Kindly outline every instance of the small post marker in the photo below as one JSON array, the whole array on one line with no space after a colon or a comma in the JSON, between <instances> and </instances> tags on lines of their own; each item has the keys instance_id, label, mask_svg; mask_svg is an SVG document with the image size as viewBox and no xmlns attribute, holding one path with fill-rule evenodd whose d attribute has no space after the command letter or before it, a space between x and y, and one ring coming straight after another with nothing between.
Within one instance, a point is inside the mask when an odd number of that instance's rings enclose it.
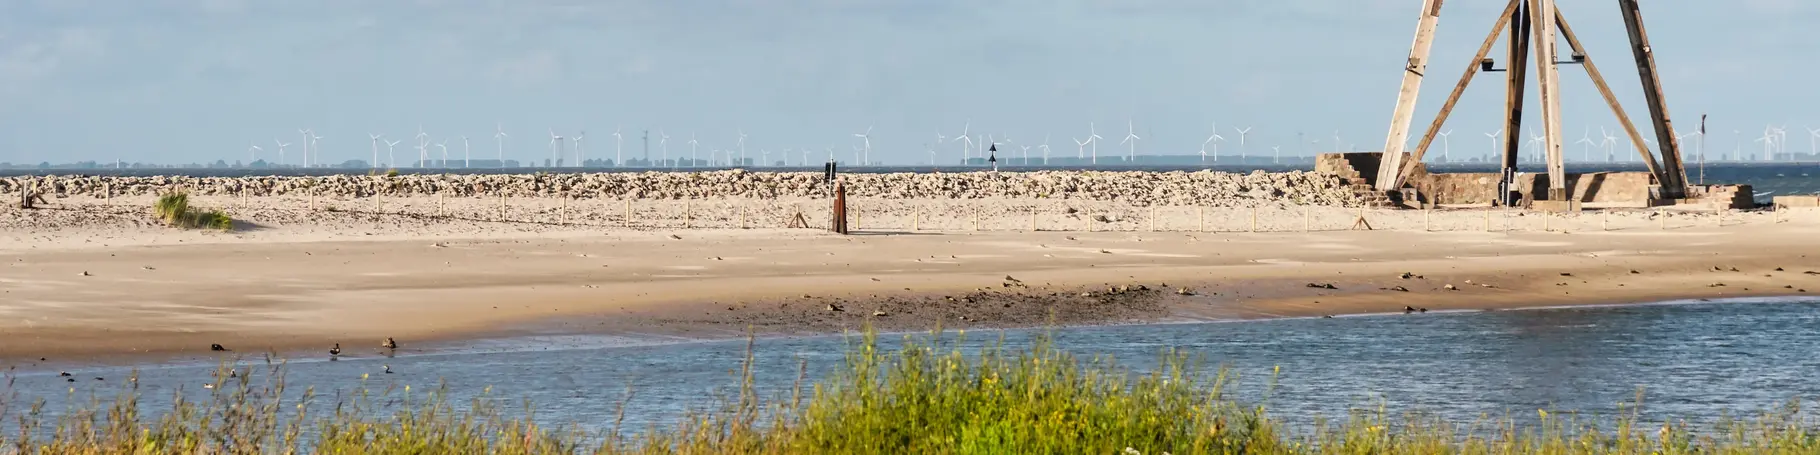
<instances>
[{"instance_id":1,"label":"small post marker","mask_svg":"<svg viewBox=\"0 0 1820 455\"><path fill-rule=\"evenodd\" d=\"M507 206L507 196L502 192L499 199L499 217L502 222L507 220L506 214Z\"/></svg>"},{"instance_id":2,"label":"small post marker","mask_svg":"<svg viewBox=\"0 0 1820 455\"><path fill-rule=\"evenodd\" d=\"M567 204L568 197L564 195L558 195L559 203L559 225L568 225Z\"/></svg>"},{"instance_id":3,"label":"small post marker","mask_svg":"<svg viewBox=\"0 0 1820 455\"><path fill-rule=\"evenodd\" d=\"M913 211L913 225L912 227L913 231L920 231L920 220L921 208L920 204L915 204Z\"/></svg>"},{"instance_id":4,"label":"small post marker","mask_svg":"<svg viewBox=\"0 0 1820 455\"><path fill-rule=\"evenodd\" d=\"M1361 203L1358 215L1350 229L1355 230L1373 230L1372 226L1369 223L1366 218L1366 212L1365 205Z\"/></svg>"},{"instance_id":5,"label":"small post marker","mask_svg":"<svg viewBox=\"0 0 1820 455\"><path fill-rule=\"evenodd\" d=\"M1303 232L1311 232L1311 207L1306 205L1303 208L1304 219L1304 223Z\"/></svg>"},{"instance_id":6,"label":"small post marker","mask_svg":"<svg viewBox=\"0 0 1820 455\"><path fill-rule=\"evenodd\" d=\"M1037 213L1038 209L1034 206L1030 207L1029 220L1029 230L1032 232L1037 232Z\"/></svg>"},{"instance_id":7,"label":"small post marker","mask_svg":"<svg viewBox=\"0 0 1820 455\"><path fill-rule=\"evenodd\" d=\"M972 211L973 223L973 231L980 231L980 219L979 212L977 208Z\"/></svg>"},{"instance_id":8,"label":"small post marker","mask_svg":"<svg viewBox=\"0 0 1820 455\"><path fill-rule=\"evenodd\" d=\"M746 207L742 204L739 210L739 228L743 230L747 228L747 212Z\"/></svg>"},{"instance_id":9,"label":"small post marker","mask_svg":"<svg viewBox=\"0 0 1820 455\"><path fill-rule=\"evenodd\" d=\"M1432 208L1426 208L1423 210L1424 232L1432 232L1431 223L1431 216Z\"/></svg>"},{"instance_id":10,"label":"small post marker","mask_svg":"<svg viewBox=\"0 0 1820 455\"><path fill-rule=\"evenodd\" d=\"M692 199L685 199L685 228L692 228Z\"/></svg>"},{"instance_id":11,"label":"small post marker","mask_svg":"<svg viewBox=\"0 0 1820 455\"><path fill-rule=\"evenodd\" d=\"M1664 209L1658 209L1659 227L1660 230L1666 230L1666 213Z\"/></svg>"},{"instance_id":12,"label":"small post marker","mask_svg":"<svg viewBox=\"0 0 1820 455\"><path fill-rule=\"evenodd\" d=\"M853 218L853 222L850 228L853 230L861 230L861 213L857 204L852 204L851 211Z\"/></svg>"},{"instance_id":13,"label":"small post marker","mask_svg":"<svg viewBox=\"0 0 1820 455\"><path fill-rule=\"evenodd\" d=\"M1547 213L1543 213L1542 215L1544 227L1544 232L1552 232L1551 223L1552 215Z\"/></svg>"},{"instance_id":14,"label":"small post marker","mask_svg":"<svg viewBox=\"0 0 1820 455\"><path fill-rule=\"evenodd\" d=\"M446 193L438 192L437 211L437 216L444 216L446 213Z\"/></svg>"},{"instance_id":15,"label":"small post marker","mask_svg":"<svg viewBox=\"0 0 1820 455\"><path fill-rule=\"evenodd\" d=\"M1149 231L1154 232L1157 230L1157 211L1154 205L1149 208Z\"/></svg>"},{"instance_id":16,"label":"small post marker","mask_svg":"<svg viewBox=\"0 0 1820 455\"><path fill-rule=\"evenodd\" d=\"M1601 220L1601 231L1609 231L1609 217L1610 213L1609 209L1601 210L1602 219Z\"/></svg>"},{"instance_id":17,"label":"small post marker","mask_svg":"<svg viewBox=\"0 0 1820 455\"><path fill-rule=\"evenodd\" d=\"M1484 212L1485 216L1484 220L1485 232L1492 232L1492 212L1493 210L1491 206L1487 206L1487 208Z\"/></svg>"},{"instance_id":18,"label":"small post marker","mask_svg":"<svg viewBox=\"0 0 1820 455\"><path fill-rule=\"evenodd\" d=\"M624 201L624 213L623 226L629 228L633 226L633 212L632 199L629 198Z\"/></svg>"},{"instance_id":19,"label":"small post marker","mask_svg":"<svg viewBox=\"0 0 1820 455\"><path fill-rule=\"evenodd\" d=\"M1255 204L1251 207L1250 228L1250 232L1258 232L1258 208Z\"/></svg>"},{"instance_id":20,"label":"small post marker","mask_svg":"<svg viewBox=\"0 0 1820 455\"><path fill-rule=\"evenodd\" d=\"M1205 224L1204 207L1197 206L1197 232L1205 232Z\"/></svg>"}]
</instances>

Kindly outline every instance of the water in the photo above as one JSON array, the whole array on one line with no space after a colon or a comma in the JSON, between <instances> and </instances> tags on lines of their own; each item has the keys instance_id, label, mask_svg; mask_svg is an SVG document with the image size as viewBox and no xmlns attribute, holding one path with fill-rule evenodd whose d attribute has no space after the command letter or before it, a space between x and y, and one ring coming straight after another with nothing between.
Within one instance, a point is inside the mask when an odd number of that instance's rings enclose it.
<instances>
[{"instance_id":1,"label":"water","mask_svg":"<svg viewBox=\"0 0 1820 455\"><path fill-rule=\"evenodd\" d=\"M1072 328L1054 332L1057 347L1082 356L1111 355L1122 365L1142 370L1153 367L1163 349L1178 348L1204 362L1201 373L1211 375L1223 364L1239 375L1235 397L1253 402L1267 398L1273 414L1302 423L1316 416L1343 416L1350 407L1420 410L1467 421L1483 415L1533 415L1536 409L1568 410L1610 416L1647 389L1645 416L1708 422L1726 412L1753 414L1797 398L1820 398L1820 309L1820 301L1766 300L1747 303L1699 303L1208 323ZM636 391L627 408L627 429L672 423L687 410L708 408L737 385L737 369L746 353L744 340L625 347L619 339L602 337L592 346L564 339L565 349L550 349L547 340L496 340L388 359L358 348L338 362L308 358L290 363L287 380L293 392L310 385L330 398L365 386L374 391L410 385L419 390L444 382L457 404L493 388L492 397L514 408L524 399L534 404L540 419L601 428L612 420L629 384ZM848 337L826 337L758 340L756 379L765 396L786 396L803 361L811 380L841 366ZM70 384L43 367L16 370L14 391L27 400L45 398L53 411L116 391L133 366L71 368L78 381ZM141 390L154 410L178 387L199 394L214 365L141 365ZM1001 333L1010 347L1027 346L1034 331L968 333L969 348L996 342ZM1278 385L1266 398L1267 377L1280 365ZM900 335L881 336L886 347L897 346ZM382 364L390 364L397 374L381 374Z\"/></svg>"}]
</instances>

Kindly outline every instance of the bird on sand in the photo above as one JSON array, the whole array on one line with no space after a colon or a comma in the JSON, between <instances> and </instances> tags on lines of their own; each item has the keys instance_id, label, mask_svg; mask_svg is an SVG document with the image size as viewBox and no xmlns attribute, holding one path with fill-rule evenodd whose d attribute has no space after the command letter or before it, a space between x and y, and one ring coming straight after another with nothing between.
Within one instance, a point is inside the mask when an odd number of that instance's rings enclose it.
<instances>
[{"instance_id":1,"label":"bird on sand","mask_svg":"<svg viewBox=\"0 0 1820 455\"><path fill-rule=\"evenodd\" d=\"M397 344L392 337L387 337L382 344L382 347L386 349L397 349Z\"/></svg>"},{"instance_id":2,"label":"bird on sand","mask_svg":"<svg viewBox=\"0 0 1820 455\"><path fill-rule=\"evenodd\" d=\"M329 351L332 357L339 356L342 351L339 343L335 343L333 347Z\"/></svg>"}]
</instances>

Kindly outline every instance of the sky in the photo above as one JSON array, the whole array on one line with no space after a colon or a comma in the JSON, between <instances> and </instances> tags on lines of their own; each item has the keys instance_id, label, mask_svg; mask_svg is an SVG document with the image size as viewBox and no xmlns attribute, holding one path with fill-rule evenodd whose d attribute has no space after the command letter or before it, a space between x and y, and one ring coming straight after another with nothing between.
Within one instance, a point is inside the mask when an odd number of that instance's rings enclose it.
<instances>
[{"instance_id":1,"label":"sky","mask_svg":"<svg viewBox=\"0 0 1820 455\"><path fill-rule=\"evenodd\" d=\"M935 140L969 131L1036 147L1047 138L1054 156L1074 156L1092 121L1101 137L1100 155L1123 154L1128 122L1136 127L1138 154L1198 154L1216 122L1223 154L1238 153L1241 126L1247 154L1303 155L1339 149L1381 150L1421 0L0 0L0 156L0 161L25 163L87 160L172 163L250 160L248 145L261 145L269 159L276 139L298 143L300 127L317 131L319 162L370 158L370 133L404 140L397 151L403 161L419 128L460 156L464 134L476 158L497 155L496 125L510 135L504 146L508 160L549 157L549 129L568 137L586 131L585 158L614 158L614 129L622 131L626 158L643 156L641 134L651 131L651 156L660 156L660 131L672 156L687 156L692 134L700 155L733 147L743 129L748 156L810 147L819 162L831 147L847 160L869 126L874 159L894 164L926 163L932 146L943 164L959 161L962 144ZM1753 149L1766 124L1786 125L1790 152L1809 151L1809 127L1820 127L1820 92L1810 83L1820 71L1820 36L1802 28L1820 19L1820 2L1800 0L1646 1L1642 4L1672 116L1682 131L1697 129L1700 114L1709 114L1709 149ZM1506 2L1451 0L1445 6L1413 134L1420 135ZM1648 118L1615 0L1561 0L1560 6L1634 119ZM1448 122L1451 154L1478 157L1502 119L1502 75L1479 76ZM1579 67L1562 66L1563 120L1569 160L1582 156L1574 140L1618 125Z\"/></svg>"}]
</instances>

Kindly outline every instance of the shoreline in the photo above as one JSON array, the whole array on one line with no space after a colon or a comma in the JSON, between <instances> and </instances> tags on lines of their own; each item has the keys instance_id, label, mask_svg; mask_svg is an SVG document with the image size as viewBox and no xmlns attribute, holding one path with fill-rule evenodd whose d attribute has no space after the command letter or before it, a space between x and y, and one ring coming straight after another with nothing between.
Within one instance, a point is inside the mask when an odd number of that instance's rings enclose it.
<instances>
[{"instance_id":1,"label":"shoreline","mask_svg":"<svg viewBox=\"0 0 1820 455\"><path fill-rule=\"evenodd\" d=\"M1820 248L1804 241L1820 213L1732 213L1712 224L1698 221L1662 230L1648 213L1558 219L1552 227L1572 232L1473 232L1484 219L1480 211L1434 211L1432 223L1448 231L1397 230L1289 232L1078 231L946 230L868 232L845 237L804 229L677 229L615 230L557 225L508 230L482 221L338 219L268 224L257 230L230 233L184 232L153 226L50 230L31 228L0 229L0 237L20 240L0 249L7 273L0 280L0 334L0 364L73 361L109 363L218 358L207 346L218 342L243 355L270 351L307 356L337 342L359 354L374 350L383 337L397 337L407 353L487 339L569 334L710 340L742 339L748 325L760 336L831 335L873 319L882 331L1040 327L1238 320L1395 312L1407 305L1442 311L1643 303L1679 299L1800 296L1819 288ZM1429 224L1421 211L1373 213L1375 223L1392 227ZM1299 212L1266 212L1264 223L1300 224ZM1144 291L1108 292L1106 286L1148 287ZM1333 283L1337 290L1307 288L1307 283Z\"/></svg>"}]
</instances>

